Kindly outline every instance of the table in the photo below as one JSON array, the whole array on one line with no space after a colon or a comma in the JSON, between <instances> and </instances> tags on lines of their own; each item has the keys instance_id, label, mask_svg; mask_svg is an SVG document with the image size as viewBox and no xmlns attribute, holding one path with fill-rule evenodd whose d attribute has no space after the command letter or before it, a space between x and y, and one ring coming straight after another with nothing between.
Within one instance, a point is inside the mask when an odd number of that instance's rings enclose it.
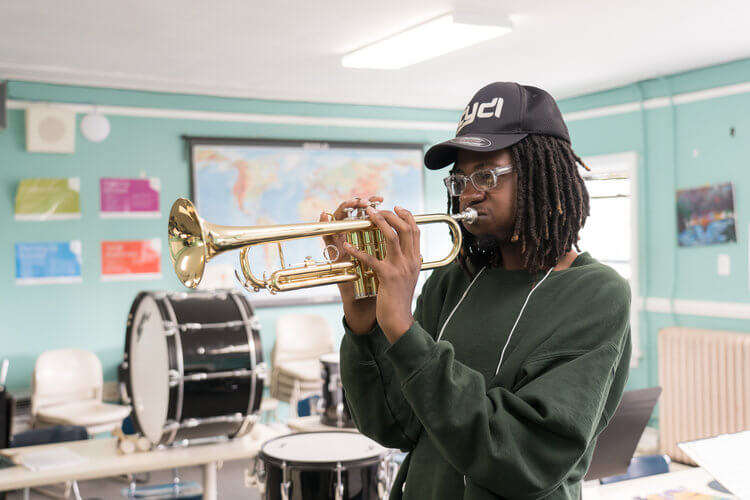
<instances>
[{"instance_id":1,"label":"table","mask_svg":"<svg viewBox=\"0 0 750 500\"><path fill-rule=\"evenodd\" d=\"M287 421L286 424L292 431L297 432L337 431L352 432L359 432L355 427L338 427L325 425L321 423L321 415L311 415L311 416L292 418Z\"/></svg>"},{"instance_id":2,"label":"table","mask_svg":"<svg viewBox=\"0 0 750 500\"><path fill-rule=\"evenodd\" d=\"M629 500L638 496L645 498L650 494L658 494L670 489L683 488L699 493L711 495L722 498L736 499L737 497L711 489L707 484L715 479L704 469L696 467L663 474L654 475L636 479L592 487L584 486L583 491L583 500Z\"/></svg>"},{"instance_id":3,"label":"table","mask_svg":"<svg viewBox=\"0 0 750 500\"><path fill-rule=\"evenodd\" d=\"M198 465L203 465L203 500L217 500L217 468L220 461L255 457L264 442L283 434L257 422L250 433L243 437L229 441L178 448L173 448L122 455L117 450L117 438L94 439L1 450L4 454L16 456L26 452L59 447L64 447L89 459L85 464L74 466L67 466L36 472L20 466L0 470L0 491L18 489L75 480L84 480L115 476L123 474Z\"/></svg>"}]
</instances>

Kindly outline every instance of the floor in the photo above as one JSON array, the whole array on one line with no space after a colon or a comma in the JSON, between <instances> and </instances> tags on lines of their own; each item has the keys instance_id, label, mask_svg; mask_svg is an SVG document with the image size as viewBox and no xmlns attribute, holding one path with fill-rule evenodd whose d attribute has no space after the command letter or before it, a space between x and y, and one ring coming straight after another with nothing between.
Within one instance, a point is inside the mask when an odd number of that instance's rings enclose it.
<instances>
[{"instance_id":1,"label":"floor","mask_svg":"<svg viewBox=\"0 0 750 500\"><path fill-rule=\"evenodd\" d=\"M245 469L249 466L249 460L238 460L224 463L218 474L218 481L219 487L218 498L224 500L236 499L249 500L260 500L260 495L257 489L247 488L244 484ZM115 500L127 498L121 494L121 490L128 487L127 481L117 478L107 478L95 480L78 482L82 500ZM181 480L202 483L201 467L189 467L179 470ZM171 470L151 472L149 484L161 484L171 482L172 478ZM50 497L31 491L30 500L50 500ZM13 492L7 495L7 500L23 500L22 492Z\"/></svg>"}]
</instances>

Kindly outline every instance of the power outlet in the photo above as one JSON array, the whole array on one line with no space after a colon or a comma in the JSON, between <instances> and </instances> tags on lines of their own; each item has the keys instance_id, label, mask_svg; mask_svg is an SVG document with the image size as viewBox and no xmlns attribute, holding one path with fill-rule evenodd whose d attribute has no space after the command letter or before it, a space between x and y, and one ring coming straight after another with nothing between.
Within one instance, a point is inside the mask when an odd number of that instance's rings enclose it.
<instances>
[{"instance_id":1,"label":"power outlet","mask_svg":"<svg viewBox=\"0 0 750 500\"><path fill-rule=\"evenodd\" d=\"M719 254L717 261L717 272L719 276L728 276L731 271L731 260L729 254Z\"/></svg>"}]
</instances>

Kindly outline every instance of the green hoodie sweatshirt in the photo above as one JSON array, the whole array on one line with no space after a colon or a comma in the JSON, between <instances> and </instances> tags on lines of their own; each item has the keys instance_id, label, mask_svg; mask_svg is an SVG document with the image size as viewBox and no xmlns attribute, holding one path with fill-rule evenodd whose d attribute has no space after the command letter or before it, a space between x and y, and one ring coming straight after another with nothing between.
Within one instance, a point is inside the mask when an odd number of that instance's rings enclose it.
<instances>
[{"instance_id":1,"label":"green hoodie sweatshirt","mask_svg":"<svg viewBox=\"0 0 750 500\"><path fill-rule=\"evenodd\" d=\"M578 256L569 269L554 271L529 295L545 274L533 275L525 271L487 268L470 278L456 263L434 271L417 301L412 327L391 347L378 325L366 335L355 335L347 328L341 347L342 379L352 416L360 431L385 446L409 451L391 493L391 499L419 500L496 499L579 499L581 482L589 465L595 442L619 403L627 376L631 351L629 319L630 291L628 283L611 269L585 253ZM527 304L506 349L498 374L497 366L508 336L528 296Z\"/></svg>"}]
</instances>

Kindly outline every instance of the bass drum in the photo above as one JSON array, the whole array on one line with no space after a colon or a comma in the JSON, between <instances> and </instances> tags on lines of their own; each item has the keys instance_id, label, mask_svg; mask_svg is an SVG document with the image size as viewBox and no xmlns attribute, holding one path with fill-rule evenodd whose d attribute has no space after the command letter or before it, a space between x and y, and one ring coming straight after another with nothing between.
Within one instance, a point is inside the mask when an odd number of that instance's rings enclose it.
<instances>
[{"instance_id":1,"label":"bass drum","mask_svg":"<svg viewBox=\"0 0 750 500\"><path fill-rule=\"evenodd\" d=\"M267 441L262 447L255 461L255 469L252 475L252 481L261 491L261 498L268 500L364 500L387 499L398 466L390 460L390 451L363 435L352 432L331 431L292 434Z\"/></svg>"},{"instance_id":2,"label":"bass drum","mask_svg":"<svg viewBox=\"0 0 750 500\"><path fill-rule=\"evenodd\" d=\"M183 293L140 292L133 303L128 317L124 363L125 381L133 409L132 413L135 429L155 445L189 444L202 441L236 437L247 433L257 419L264 387L265 373L258 324L250 305L242 294L236 291Z\"/></svg>"}]
</instances>

